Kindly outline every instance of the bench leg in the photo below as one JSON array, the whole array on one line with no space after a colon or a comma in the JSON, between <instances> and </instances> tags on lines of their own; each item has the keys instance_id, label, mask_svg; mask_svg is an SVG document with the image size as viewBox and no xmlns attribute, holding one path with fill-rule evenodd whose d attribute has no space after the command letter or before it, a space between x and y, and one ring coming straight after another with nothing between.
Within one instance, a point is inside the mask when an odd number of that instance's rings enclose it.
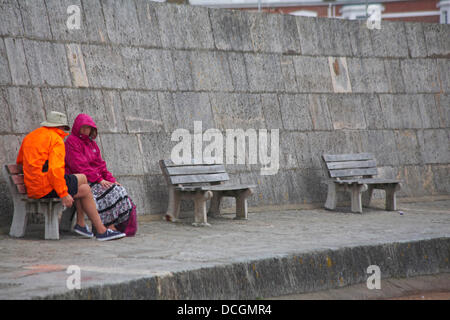
<instances>
[{"instance_id":1,"label":"bench leg","mask_svg":"<svg viewBox=\"0 0 450 320\"><path fill-rule=\"evenodd\" d=\"M386 203L385 207L387 211L393 211L397 210L396 199L396 192L401 188L400 184L394 184L396 185L386 187L385 189L386 197Z\"/></svg>"},{"instance_id":2,"label":"bench leg","mask_svg":"<svg viewBox=\"0 0 450 320\"><path fill-rule=\"evenodd\" d=\"M71 231L74 225L76 208L74 204L72 207L68 208L65 209L62 214L60 226L60 230L65 231Z\"/></svg>"},{"instance_id":3,"label":"bench leg","mask_svg":"<svg viewBox=\"0 0 450 320\"><path fill-rule=\"evenodd\" d=\"M368 188L367 192L364 192L362 196L362 200L364 208L365 207L369 207L373 194L373 190L374 190L373 186L369 185Z\"/></svg>"},{"instance_id":4,"label":"bench leg","mask_svg":"<svg viewBox=\"0 0 450 320\"><path fill-rule=\"evenodd\" d=\"M12 224L11 223L10 231L9 235L13 237L22 237L24 236L27 224L27 219L26 202L19 199L15 199L13 200L14 210Z\"/></svg>"},{"instance_id":5,"label":"bench leg","mask_svg":"<svg viewBox=\"0 0 450 320\"><path fill-rule=\"evenodd\" d=\"M236 217L235 219L243 220L247 220L248 218L248 212L247 197L254 193L251 189L246 189L246 190L239 192L237 196L236 197Z\"/></svg>"},{"instance_id":6,"label":"bench leg","mask_svg":"<svg viewBox=\"0 0 450 320\"><path fill-rule=\"evenodd\" d=\"M212 193L211 191L208 191L204 192L197 192L194 198L195 212L193 225L196 226L211 226L207 222L206 201L212 198Z\"/></svg>"},{"instance_id":7,"label":"bench leg","mask_svg":"<svg viewBox=\"0 0 450 320\"><path fill-rule=\"evenodd\" d=\"M59 231L58 212L62 211L62 206L61 202L54 203L50 201L48 204L47 210L45 214L45 239L48 240L58 240L59 238Z\"/></svg>"},{"instance_id":8,"label":"bench leg","mask_svg":"<svg viewBox=\"0 0 450 320\"><path fill-rule=\"evenodd\" d=\"M350 186L351 198L351 211L354 212L362 213L362 191L363 193L367 189L367 185L363 184L362 185L354 184Z\"/></svg>"},{"instance_id":9,"label":"bench leg","mask_svg":"<svg viewBox=\"0 0 450 320\"><path fill-rule=\"evenodd\" d=\"M327 198L324 206L326 209L333 210L336 208L337 200L337 187L335 183L329 181L328 186Z\"/></svg>"},{"instance_id":10,"label":"bench leg","mask_svg":"<svg viewBox=\"0 0 450 320\"><path fill-rule=\"evenodd\" d=\"M169 193L168 208L165 217L166 221L171 221L173 222L178 220L180 210L181 198L181 197L178 191L173 188L169 188Z\"/></svg>"},{"instance_id":11,"label":"bench leg","mask_svg":"<svg viewBox=\"0 0 450 320\"><path fill-rule=\"evenodd\" d=\"M210 216L220 216L221 214L221 203L223 196L222 197L222 192L213 192L213 197L212 197L210 206L208 214Z\"/></svg>"}]
</instances>

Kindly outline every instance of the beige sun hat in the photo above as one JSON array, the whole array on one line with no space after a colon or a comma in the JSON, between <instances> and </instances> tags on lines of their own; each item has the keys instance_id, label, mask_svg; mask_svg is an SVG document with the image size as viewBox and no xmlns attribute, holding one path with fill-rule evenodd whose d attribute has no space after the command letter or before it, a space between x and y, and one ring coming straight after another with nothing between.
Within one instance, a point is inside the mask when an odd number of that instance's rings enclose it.
<instances>
[{"instance_id":1,"label":"beige sun hat","mask_svg":"<svg viewBox=\"0 0 450 320\"><path fill-rule=\"evenodd\" d=\"M68 125L67 116L64 114L60 112L55 111L51 111L48 115L46 121L42 122L40 126L51 127L56 127L63 126L65 131L69 131L70 130L70 126Z\"/></svg>"}]
</instances>

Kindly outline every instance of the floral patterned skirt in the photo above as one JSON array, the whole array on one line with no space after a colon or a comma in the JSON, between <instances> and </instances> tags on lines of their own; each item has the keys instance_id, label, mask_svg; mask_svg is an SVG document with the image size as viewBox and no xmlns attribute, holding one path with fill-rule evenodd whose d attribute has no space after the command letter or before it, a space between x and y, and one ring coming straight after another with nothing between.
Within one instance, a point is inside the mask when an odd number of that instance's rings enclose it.
<instances>
[{"instance_id":1,"label":"floral patterned skirt","mask_svg":"<svg viewBox=\"0 0 450 320\"><path fill-rule=\"evenodd\" d=\"M111 225L118 225L128 220L132 211L134 206L125 188L121 186L114 184L109 188L104 188L98 183L90 183L91 190L94 197L99 215L103 224L107 227Z\"/></svg>"}]
</instances>

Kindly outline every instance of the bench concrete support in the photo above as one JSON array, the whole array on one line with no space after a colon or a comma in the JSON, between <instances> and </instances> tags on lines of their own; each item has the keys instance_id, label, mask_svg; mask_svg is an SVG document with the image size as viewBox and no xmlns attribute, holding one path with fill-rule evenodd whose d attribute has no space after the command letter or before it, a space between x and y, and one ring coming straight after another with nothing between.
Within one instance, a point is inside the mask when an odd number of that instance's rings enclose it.
<instances>
[{"instance_id":1,"label":"bench concrete support","mask_svg":"<svg viewBox=\"0 0 450 320\"><path fill-rule=\"evenodd\" d=\"M324 207L329 210L333 210L336 208L337 202L337 190L338 186L333 182L331 182L331 181L327 183L328 187L327 198Z\"/></svg>"},{"instance_id":2,"label":"bench concrete support","mask_svg":"<svg viewBox=\"0 0 450 320\"><path fill-rule=\"evenodd\" d=\"M223 197L223 196L222 192L218 191L219 192L213 191L213 195L208 213L209 216L220 216L221 214L221 205Z\"/></svg>"},{"instance_id":3,"label":"bench concrete support","mask_svg":"<svg viewBox=\"0 0 450 320\"><path fill-rule=\"evenodd\" d=\"M348 187L349 191L351 194L351 211L353 212L362 213L362 192L366 191L368 187L364 184L354 184Z\"/></svg>"},{"instance_id":4,"label":"bench concrete support","mask_svg":"<svg viewBox=\"0 0 450 320\"><path fill-rule=\"evenodd\" d=\"M248 218L247 198L251 195L253 194L253 190L249 188L250 189L243 190L239 192L236 192L236 217L235 219L243 220L247 220Z\"/></svg>"},{"instance_id":5,"label":"bench concrete support","mask_svg":"<svg viewBox=\"0 0 450 320\"><path fill-rule=\"evenodd\" d=\"M172 186L169 186L169 194L168 207L166 212L165 219L168 221L174 222L178 220L179 216L181 200L181 192L177 190Z\"/></svg>"},{"instance_id":6,"label":"bench concrete support","mask_svg":"<svg viewBox=\"0 0 450 320\"><path fill-rule=\"evenodd\" d=\"M211 225L207 222L206 201L212 198L213 196L212 192L210 191L197 191L193 197L195 209L194 221L193 225L196 226L209 226Z\"/></svg>"},{"instance_id":7,"label":"bench concrete support","mask_svg":"<svg viewBox=\"0 0 450 320\"><path fill-rule=\"evenodd\" d=\"M392 184L394 185L390 185L385 188L386 196L386 210L389 211L393 211L397 210L396 197L396 192L401 189L401 184Z\"/></svg>"},{"instance_id":8,"label":"bench concrete support","mask_svg":"<svg viewBox=\"0 0 450 320\"><path fill-rule=\"evenodd\" d=\"M19 199L13 197L13 202L14 210L12 223L10 229L9 235L12 237L22 237L24 236L27 224L27 219L26 202Z\"/></svg>"}]
</instances>

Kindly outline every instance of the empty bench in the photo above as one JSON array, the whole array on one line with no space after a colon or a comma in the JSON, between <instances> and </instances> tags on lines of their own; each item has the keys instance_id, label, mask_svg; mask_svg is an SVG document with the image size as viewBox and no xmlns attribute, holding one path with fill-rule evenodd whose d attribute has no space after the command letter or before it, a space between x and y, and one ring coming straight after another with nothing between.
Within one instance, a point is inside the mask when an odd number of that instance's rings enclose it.
<instances>
[{"instance_id":1,"label":"empty bench","mask_svg":"<svg viewBox=\"0 0 450 320\"><path fill-rule=\"evenodd\" d=\"M210 208L207 215L216 216L220 214L221 201L223 197L232 197L236 198L236 219L248 219L247 206L247 199L253 192L255 185L237 184L225 184L230 179L223 164L208 164L193 160L188 164L176 164L169 160L160 160L159 164L168 186L169 190L169 197L167 213L165 217L167 221L176 221L179 217L180 205L181 199L189 199L194 201L194 226L208 226L207 219L206 204L207 200L211 199Z\"/></svg>"},{"instance_id":2,"label":"empty bench","mask_svg":"<svg viewBox=\"0 0 450 320\"><path fill-rule=\"evenodd\" d=\"M34 206L36 212L43 212L45 217L45 239L59 239L59 222L58 217L63 208L60 198L40 199L32 199L27 196L22 166L15 164L5 164L2 170L4 178L7 183L12 198L14 209L12 222L9 235L13 237L23 237L26 229L28 213L27 209ZM61 222L61 230L71 230L72 221L75 209L74 207L68 208L63 212Z\"/></svg>"},{"instance_id":3,"label":"empty bench","mask_svg":"<svg viewBox=\"0 0 450 320\"><path fill-rule=\"evenodd\" d=\"M351 193L351 211L362 213L362 206L369 206L374 189L381 189L385 190L386 198L386 210L392 211L396 209L396 193L401 187L400 180L379 178L375 177L378 173L375 156L370 153L359 153L357 154L325 154L322 156L329 178L327 182L328 186L328 191L325 208L331 210L335 209L337 201L337 192L344 191ZM362 193L366 191L364 199L362 199Z\"/></svg>"}]
</instances>

